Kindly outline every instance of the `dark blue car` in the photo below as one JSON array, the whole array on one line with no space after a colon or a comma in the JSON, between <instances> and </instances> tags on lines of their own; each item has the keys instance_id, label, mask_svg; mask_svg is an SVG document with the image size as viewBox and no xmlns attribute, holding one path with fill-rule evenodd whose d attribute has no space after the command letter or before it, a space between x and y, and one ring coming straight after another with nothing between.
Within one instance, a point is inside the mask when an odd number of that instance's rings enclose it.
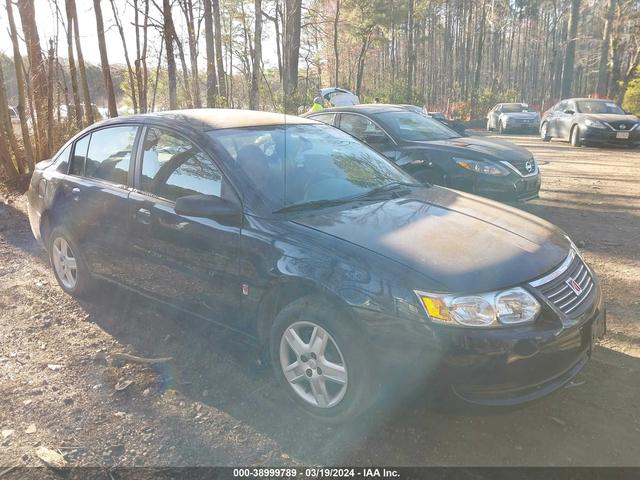
<instances>
[{"instance_id":1,"label":"dark blue car","mask_svg":"<svg viewBox=\"0 0 640 480\"><path fill-rule=\"evenodd\" d=\"M493 201L440 187L421 184L379 154L342 131L313 120L266 113L231 110L193 110L112 119L84 130L68 142L52 160L38 163L29 191L29 216L34 235L46 246L60 287L74 296L96 292L96 280L107 280L243 334L269 356L279 382L297 403L317 418L338 422L361 413L372 404L381 385L403 376L434 385L443 380L454 394L469 402L497 405L512 404L540 397L564 385L583 367L591 352L593 338L604 332L605 314L599 282L565 233L543 220Z\"/></svg>"}]
</instances>

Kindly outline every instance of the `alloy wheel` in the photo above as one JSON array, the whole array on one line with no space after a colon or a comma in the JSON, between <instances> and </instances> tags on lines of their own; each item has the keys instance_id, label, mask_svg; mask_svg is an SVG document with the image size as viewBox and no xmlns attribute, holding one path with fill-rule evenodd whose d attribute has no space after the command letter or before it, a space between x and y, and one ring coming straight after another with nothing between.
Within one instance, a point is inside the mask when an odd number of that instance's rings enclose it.
<instances>
[{"instance_id":1,"label":"alloy wheel","mask_svg":"<svg viewBox=\"0 0 640 480\"><path fill-rule=\"evenodd\" d=\"M61 282L67 289L72 290L76 287L78 279L77 259L68 242L62 237L58 237L53 241L52 256L53 264L57 275Z\"/></svg>"},{"instance_id":2,"label":"alloy wheel","mask_svg":"<svg viewBox=\"0 0 640 480\"><path fill-rule=\"evenodd\" d=\"M347 366L343 355L335 339L322 327L314 323L306 321L301 321L291 324L282 335L280 343L280 364L284 377L297 395L306 402L316 407L323 408L330 408L336 406L345 396L348 384Z\"/></svg>"}]
</instances>

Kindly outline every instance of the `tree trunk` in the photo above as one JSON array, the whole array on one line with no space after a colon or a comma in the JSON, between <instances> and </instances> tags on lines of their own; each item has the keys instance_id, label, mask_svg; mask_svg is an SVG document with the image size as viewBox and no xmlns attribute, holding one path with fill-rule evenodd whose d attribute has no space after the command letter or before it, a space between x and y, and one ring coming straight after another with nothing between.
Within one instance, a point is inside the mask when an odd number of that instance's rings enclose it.
<instances>
[{"instance_id":1,"label":"tree trunk","mask_svg":"<svg viewBox=\"0 0 640 480\"><path fill-rule=\"evenodd\" d=\"M195 20L193 12L193 4L192 0L185 0L180 3L184 15L187 28L191 73L191 82L193 105L196 109L202 107L197 59L198 55L198 42L196 37L195 24Z\"/></svg>"},{"instance_id":2,"label":"tree trunk","mask_svg":"<svg viewBox=\"0 0 640 480\"><path fill-rule=\"evenodd\" d=\"M261 69L262 53L262 0L254 0L255 21L254 28L254 44L252 60L251 82L250 103L250 109L258 109L260 105L259 82Z\"/></svg>"},{"instance_id":3,"label":"tree trunk","mask_svg":"<svg viewBox=\"0 0 640 480\"><path fill-rule=\"evenodd\" d=\"M571 0L571 10L570 14L568 40L564 61L563 68L561 90L561 97L566 98L570 96L572 90L575 54L575 47L578 27L580 6L580 0Z\"/></svg>"},{"instance_id":4,"label":"tree trunk","mask_svg":"<svg viewBox=\"0 0 640 480\"><path fill-rule=\"evenodd\" d=\"M47 140L48 136L46 120L48 116L47 109L47 100L48 94L46 64L43 56L37 27L35 19L35 8L34 3L30 0L19 0L18 5L30 63L31 83L33 89L34 105L36 113L36 117L33 122L38 133L37 144L36 148L38 159L43 159L48 158L49 154L48 144Z\"/></svg>"},{"instance_id":5,"label":"tree trunk","mask_svg":"<svg viewBox=\"0 0 640 480\"><path fill-rule=\"evenodd\" d=\"M609 57L609 46L614 14L616 6L616 0L609 0L605 21L603 36L600 48L600 54L598 70L598 76L596 89L596 93L601 97L606 96L607 88Z\"/></svg>"},{"instance_id":6,"label":"tree trunk","mask_svg":"<svg viewBox=\"0 0 640 480\"><path fill-rule=\"evenodd\" d=\"M118 116L118 115L114 89L107 52L105 40L105 36L102 13L100 4L101 0L93 0L96 22L98 40L101 62L103 76L108 104L109 115L112 119ZM86 108L91 109L91 105Z\"/></svg>"},{"instance_id":7,"label":"tree trunk","mask_svg":"<svg viewBox=\"0 0 640 480\"><path fill-rule=\"evenodd\" d=\"M171 11L171 4L170 0L163 0L163 7L162 11L163 15L163 23L165 46L167 61L167 69L169 89L169 105L171 110L174 110L178 108L177 99L177 89L176 66L173 44L173 40L175 36Z\"/></svg>"},{"instance_id":8,"label":"tree trunk","mask_svg":"<svg viewBox=\"0 0 640 480\"><path fill-rule=\"evenodd\" d=\"M222 42L222 32L219 0L211 0L215 32L215 50L218 78L218 87L219 95L225 99L225 105L229 106L229 100L227 96L226 79L225 75Z\"/></svg>"},{"instance_id":9,"label":"tree trunk","mask_svg":"<svg viewBox=\"0 0 640 480\"><path fill-rule=\"evenodd\" d=\"M212 108L217 106L217 86L218 78L217 80L215 61L216 63L215 54L213 21L213 17L211 5L211 0L204 0L205 41L206 45L207 69L207 107Z\"/></svg>"},{"instance_id":10,"label":"tree trunk","mask_svg":"<svg viewBox=\"0 0 640 480\"><path fill-rule=\"evenodd\" d=\"M24 68L19 46L17 31L13 14L13 9L11 0L6 0L7 13L9 24L10 37L12 42L14 65L18 94L18 102L17 109L21 127L21 131L26 163L31 171L32 171L35 164L35 160L26 113L26 109L27 99L25 91L25 87Z\"/></svg>"},{"instance_id":11,"label":"tree trunk","mask_svg":"<svg viewBox=\"0 0 640 480\"><path fill-rule=\"evenodd\" d=\"M407 38L407 74L406 97L407 102L412 103L414 94L415 59L416 51L415 53L414 31L415 27L414 20L414 0L408 0L408 15Z\"/></svg>"},{"instance_id":12,"label":"tree trunk","mask_svg":"<svg viewBox=\"0 0 640 480\"><path fill-rule=\"evenodd\" d=\"M298 69L301 29L302 0L285 0L284 23L284 57L283 65L284 69L283 82L283 87L285 98L288 98L297 91L298 83Z\"/></svg>"},{"instance_id":13,"label":"tree trunk","mask_svg":"<svg viewBox=\"0 0 640 480\"><path fill-rule=\"evenodd\" d=\"M338 31L340 12L340 0L336 0L336 10L334 18L333 27L333 46L335 62L334 81L334 86L337 87L339 86L339 59L338 36Z\"/></svg>"},{"instance_id":14,"label":"tree trunk","mask_svg":"<svg viewBox=\"0 0 640 480\"><path fill-rule=\"evenodd\" d=\"M91 100L83 54L82 53L81 42L79 30L77 12L75 0L66 0L69 11L73 19L73 27L74 31L77 57L78 57L78 69L80 73L80 76L84 106L84 114L87 120L88 124L92 124L95 120L93 112Z\"/></svg>"},{"instance_id":15,"label":"tree trunk","mask_svg":"<svg viewBox=\"0 0 640 480\"><path fill-rule=\"evenodd\" d=\"M110 0L115 23L119 33L123 47L129 80L130 88L130 94L135 114L139 112L137 90L137 82L135 79L135 75L130 60L123 27L115 4L115 0ZM136 33L137 31L137 21L136 23ZM137 41L137 34L136 39Z\"/></svg>"},{"instance_id":16,"label":"tree trunk","mask_svg":"<svg viewBox=\"0 0 640 480\"><path fill-rule=\"evenodd\" d=\"M4 168L5 173L9 179L13 179L20 173L19 168L21 163L18 156L17 145L9 113L5 86L4 73L2 69L2 64L0 61L0 153L0 163ZM16 164L13 162L10 149L10 145L16 159Z\"/></svg>"},{"instance_id":17,"label":"tree trunk","mask_svg":"<svg viewBox=\"0 0 640 480\"><path fill-rule=\"evenodd\" d=\"M82 106L81 103L79 90L77 73L74 56L73 45L73 17L70 12L69 7L69 3L67 0L66 4L67 26L66 34L69 70L72 92L74 103L75 114L74 116L70 110L66 113L74 122L78 128L82 128L83 124Z\"/></svg>"}]
</instances>

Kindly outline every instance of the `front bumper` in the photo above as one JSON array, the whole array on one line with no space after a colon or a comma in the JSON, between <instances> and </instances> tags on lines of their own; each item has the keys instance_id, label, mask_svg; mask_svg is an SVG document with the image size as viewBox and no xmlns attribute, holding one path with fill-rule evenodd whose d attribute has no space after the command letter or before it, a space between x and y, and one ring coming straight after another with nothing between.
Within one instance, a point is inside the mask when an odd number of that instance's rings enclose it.
<instances>
[{"instance_id":1,"label":"front bumper","mask_svg":"<svg viewBox=\"0 0 640 480\"><path fill-rule=\"evenodd\" d=\"M525 178L515 174L511 174L505 177L494 177L487 175L478 175L470 192L500 201L527 201L538 197L541 184L541 177L539 173Z\"/></svg>"},{"instance_id":2,"label":"front bumper","mask_svg":"<svg viewBox=\"0 0 640 480\"><path fill-rule=\"evenodd\" d=\"M389 382L402 378L413 385L422 384L438 390L449 389L459 398L468 403L491 406L515 405L543 397L562 387L579 373L591 356L594 340L604 335L606 328L606 313L600 286L597 282L591 305L578 317L564 323L545 306L539 319L529 326L488 329L467 328L405 322L402 330L397 322L391 331L381 331L371 339L376 356L386 363L379 366Z\"/></svg>"},{"instance_id":3,"label":"front bumper","mask_svg":"<svg viewBox=\"0 0 640 480\"><path fill-rule=\"evenodd\" d=\"M581 127L580 132L581 142L584 144L622 146L630 147L640 145L640 129L638 128L626 131L614 131L609 128L605 129L589 128ZM622 134L623 137L628 135L628 138L618 138L618 134Z\"/></svg>"},{"instance_id":4,"label":"front bumper","mask_svg":"<svg viewBox=\"0 0 640 480\"><path fill-rule=\"evenodd\" d=\"M504 128L505 131L537 131L539 127L539 122L535 121L528 122L520 121L509 121L505 123Z\"/></svg>"}]
</instances>

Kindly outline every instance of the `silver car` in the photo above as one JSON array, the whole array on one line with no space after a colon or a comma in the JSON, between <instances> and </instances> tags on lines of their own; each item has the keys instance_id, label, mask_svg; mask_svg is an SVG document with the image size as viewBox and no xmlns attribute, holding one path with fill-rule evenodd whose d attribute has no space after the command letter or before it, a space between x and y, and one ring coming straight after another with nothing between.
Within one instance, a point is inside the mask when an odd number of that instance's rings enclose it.
<instances>
[{"instance_id":1,"label":"silver car","mask_svg":"<svg viewBox=\"0 0 640 480\"><path fill-rule=\"evenodd\" d=\"M540 121L540 114L524 103L500 103L491 109L487 115L487 131L497 130L502 134L511 131L537 131Z\"/></svg>"}]
</instances>

